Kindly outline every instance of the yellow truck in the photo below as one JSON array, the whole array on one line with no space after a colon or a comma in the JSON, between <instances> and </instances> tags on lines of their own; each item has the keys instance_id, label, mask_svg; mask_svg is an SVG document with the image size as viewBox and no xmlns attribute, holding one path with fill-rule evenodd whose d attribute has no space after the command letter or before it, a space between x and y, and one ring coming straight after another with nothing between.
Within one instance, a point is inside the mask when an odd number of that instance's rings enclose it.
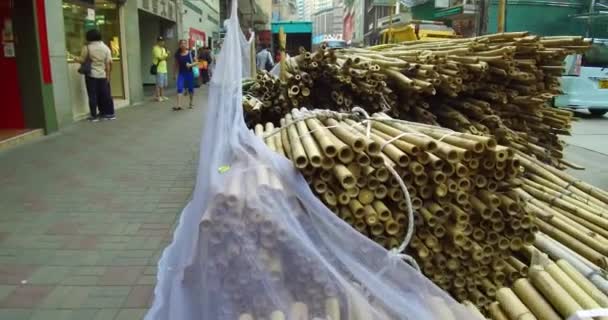
<instances>
[{"instance_id":1,"label":"yellow truck","mask_svg":"<svg viewBox=\"0 0 608 320\"><path fill-rule=\"evenodd\" d=\"M433 41L455 38L459 37L452 28L446 26L442 22L421 20L413 20L409 24L398 26L390 26L380 31L380 44L398 43L406 41L420 40Z\"/></svg>"}]
</instances>

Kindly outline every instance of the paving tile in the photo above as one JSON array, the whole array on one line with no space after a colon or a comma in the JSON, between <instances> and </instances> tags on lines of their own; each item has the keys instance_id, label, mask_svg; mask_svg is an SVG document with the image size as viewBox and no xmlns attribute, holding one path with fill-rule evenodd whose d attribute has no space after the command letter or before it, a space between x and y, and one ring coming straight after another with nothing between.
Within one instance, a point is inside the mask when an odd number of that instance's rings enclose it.
<instances>
[{"instance_id":1,"label":"paving tile","mask_svg":"<svg viewBox=\"0 0 608 320\"><path fill-rule=\"evenodd\" d=\"M18 286L10 285L0 285L0 301L2 301L4 299L14 291L17 287Z\"/></svg>"},{"instance_id":2,"label":"paving tile","mask_svg":"<svg viewBox=\"0 0 608 320\"><path fill-rule=\"evenodd\" d=\"M145 308L149 307L153 297L154 286L150 285L145 286L136 286L132 288L130 293L123 307L128 308Z\"/></svg>"},{"instance_id":3,"label":"paving tile","mask_svg":"<svg viewBox=\"0 0 608 320\"><path fill-rule=\"evenodd\" d=\"M146 313L146 309L122 309L118 314L115 320L138 320L143 319Z\"/></svg>"},{"instance_id":4,"label":"paving tile","mask_svg":"<svg viewBox=\"0 0 608 320\"><path fill-rule=\"evenodd\" d=\"M141 277L140 277L137 282L138 285L155 285L157 279L155 275L146 275Z\"/></svg>"},{"instance_id":5,"label":"paving tile","mask_svg":"<svg viewBox=\"0 0 608 320\"><path fill-rule=\"evenodd\" d=\"M83 286L93 286L98 284L100 280L100 276L92 275L75 275L65 278L61 283L62 285Z\"/></svg>"},{"instance_id":6,"label":"paving tile","mask_svg":"<svg viewBox=\"0 0 608 320\"><path fill-rule=\"evenodd\" d=\"M120 267L108 267L105 273L100 277L98 285L131 285L136 283L139 277L143 271L143 267L139 266L124 266Z\"/></svg>"},{"instance_id":7,"label":"paving tile","mask_svg":"<svg viewBox=\"0 0 608 320\"><path fill-rule=\"evenodd\" d=\"M5 297L0 303L0 308L32 308L38 306L49 294L54 288L50 286L27 285L25 286L18 287Z\"/></svg>"},{"instance_id":8,"label":"paving tile","mask_svg":"<svg viewBox=\"0 0 608 320\"><path fill-rule=\"evenodd\" d=\"M0 261L0 284L21 284L22 281L27 279L40 267L32 265L10 264L5 264Z\"/></svg>"},{"instance_id":9,"label":"paving tile","mask_svg":"<svg viewBox=\"0 0 608 320\"><path fill-rule=\"evenodd\" d=\"M95 319L95 318L101 311L102 310L96 308L93 308L89 309L70 309L71 313L67 317L62 319L69 320L88 320Z\"/></svg>"},{"instance_id":10,"label":"paving tile","mask_svg":"<svg viewBox=\"0 0 608 320\"><path fill-rule=\"evenodd\" d=\"M97 248L98 244L98 237L94 236L84 236L74 239L70 239L69 242L65 243L64 242L63 249L88 250L92 250Z\"/></svg>"},{"instance_id":11,"label":"paving tile","mask_svg":"<svg viewBox=\"0 0 608 320\"><path fill-rule=\"evenodd\" d=\"M68 275L73 269L69 267L55 266L42 266L30 276L27 283L34 284L58 284L62 282Z\"/></svg>"},{"instance_id":12,"label":"paving tile","mask_svg":"<svg viewBox=\"0 0 608 320\"><path fill-rule=\"evenodd\" d=\"M100 309L92 320L114 320L119 311L119 309L114 309L108 308L106 309Z\"/></svg>"},{"instance_id":13,"label":"paving tile","mask_svg":"<svg viewBox=\"0 0 608 320\"><path fill-rule=\"evenodd\" d=\"M71 310L36 310L33 314L31 318L31 320L62 320L74 318L72 317L73 311Z\"/></svg>"},{"instance_id":14,"label":"paving tile","mask_svg":"<svg viewBox=\"0 0 608 320\"><path fill-rule=\"evenodd\" d=\"M28 309L0 309L0 319L13 320L28 320L30 319L33 312L32 310Z\"/></svg>"}]
</instances>

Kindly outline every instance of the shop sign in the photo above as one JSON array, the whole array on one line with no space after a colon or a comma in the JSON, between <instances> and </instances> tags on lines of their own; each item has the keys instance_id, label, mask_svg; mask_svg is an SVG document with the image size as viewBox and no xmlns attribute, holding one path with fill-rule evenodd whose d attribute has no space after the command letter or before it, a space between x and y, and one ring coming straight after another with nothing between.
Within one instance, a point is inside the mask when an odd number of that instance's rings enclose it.
<instances>
[{"instance_id":1,"label":"shop sign","mask_svg":"<svg viewBox=\"0 0 608 320\"><path fill-rule=\"evenodd\" d=\"M463 11L463 7L461 6L455 6L457 7L453 7L436 12L434 15L435 18L442 18L454 15L461 14Z\"/></svg>"},{"instance_id":2,"label":"shop sign","mask_svg":"<svg viewBox=\"0 0 608 320\"><path fill-rule=\"evenodd\" d=\"M11 18L5 18L2 24L2 30L1 34L2 36L3 56L6 58L13 58L16 56L15 52L15 48L13 28L13 22Z\"/></svg>"},{"instance_id":3,"label":"shop sign","mask_svg":"<svg viewBox=\"0 0 608 320\"><path fill-rule=\"evenodd\" d=\"M175 1L169 0L138 0L138 8L142 10L153 14L172 21L176 21L176 6Z\"/></svg>"},{"instance_id":4,"label":"shop sign","mask_svg":"<svg viewBox=\"0 0 608 320\"><path fill-rule=\"evenodd\" d=\"M446 8L450 7L450 0L435 0L434 3L435 8Z\"/></svg>"},{"instance_id":5,"label":"shop sign","mask_svg":"<svg viewBox=\"0 0 608 320\"><path fill-rule=\"evenodd\" d=\"M371 5L374 6L395 6L396 2L396 0L373 0Z\"/></svg>"}]
</instances>

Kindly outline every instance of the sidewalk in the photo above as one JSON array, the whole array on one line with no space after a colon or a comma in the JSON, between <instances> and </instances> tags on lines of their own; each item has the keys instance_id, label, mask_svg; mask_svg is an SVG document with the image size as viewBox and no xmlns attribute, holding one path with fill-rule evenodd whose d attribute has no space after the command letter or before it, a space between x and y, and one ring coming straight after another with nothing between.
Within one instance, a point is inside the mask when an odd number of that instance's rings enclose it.
<instances>
[{"instance_id":1,"label":"sidewalk","mask_svg":"<svg viewBox=\"0 0 608 320\"><path fill-rule=\"evenodd\" d=\"M142 318L151 301L158 257L171 238L171 231L182 208L189 199L195 179L199 142L207 88L198 90L195 110L169 111L174 102L150 103L120 111L117 120L95 123L81 122L42 140L0 153L0 319L20 320L24 319L133 320Z\"/></svg>"}]
</instances>

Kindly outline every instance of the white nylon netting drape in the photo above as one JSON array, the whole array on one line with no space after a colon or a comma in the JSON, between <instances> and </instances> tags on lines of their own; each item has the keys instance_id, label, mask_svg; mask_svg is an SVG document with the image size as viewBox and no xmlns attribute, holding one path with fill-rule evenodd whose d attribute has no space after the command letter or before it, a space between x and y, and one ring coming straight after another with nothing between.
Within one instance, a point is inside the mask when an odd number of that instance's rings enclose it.
<instances>
[{"instance_id":1,"label":"white nylon netting drape","mask_svg":"<svg viewBox=\"0 0 608 320\"><path fill-rule=\"evenodd\" d=\"M288 160L269 150L262 141L247 129L243 120L241 78L249 69L249 45L241 33L236 15L236 4L233 4L226 37L210 86L207 115L202 137L197 180L193 198L183 211L173 241L165 250L159 263L154 303L145 319L150 320L278 320L339 319L348 320L403 319L456 320L473 318L468 311L414 269L380 246L358 233L332 213L313 195L304 179Z\"/></svg>"}]
</instances>

